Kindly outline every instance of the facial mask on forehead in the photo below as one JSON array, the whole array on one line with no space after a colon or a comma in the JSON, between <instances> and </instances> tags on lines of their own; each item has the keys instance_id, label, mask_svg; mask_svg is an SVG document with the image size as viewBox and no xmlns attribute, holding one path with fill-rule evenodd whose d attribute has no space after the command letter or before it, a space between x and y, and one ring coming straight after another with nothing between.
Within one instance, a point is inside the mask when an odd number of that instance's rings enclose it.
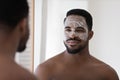
<instances>
[{"instance_id":1,"label":"facial mask on forehead","mask_svg":"<svg viewBox=\"0 0 120 80\"><path fill-rule=\"evenodd\" d=\"M65 26L70 25L70 24L74 26L75 27L80 27L84 26L84 23L83 22L79 22L70 20L71 21L67 21L65 24Z\"/></svg>"}]
</instances>

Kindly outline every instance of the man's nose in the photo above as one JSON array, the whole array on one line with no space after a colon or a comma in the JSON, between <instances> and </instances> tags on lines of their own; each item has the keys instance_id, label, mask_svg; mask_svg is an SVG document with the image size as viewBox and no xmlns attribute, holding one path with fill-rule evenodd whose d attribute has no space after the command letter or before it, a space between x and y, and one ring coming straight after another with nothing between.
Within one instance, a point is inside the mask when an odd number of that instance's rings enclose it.
<instances>
[{"instance_id":1,"label":"man's nose","mask_svg":"<svg viewBox=\"0 0 120 80\"><path fill-rule=\"evenodd\" d=\"M71 38L75 38L76 37L76 33L75 32L71 32L70 37Z\"/></svg>"}]
</instances>

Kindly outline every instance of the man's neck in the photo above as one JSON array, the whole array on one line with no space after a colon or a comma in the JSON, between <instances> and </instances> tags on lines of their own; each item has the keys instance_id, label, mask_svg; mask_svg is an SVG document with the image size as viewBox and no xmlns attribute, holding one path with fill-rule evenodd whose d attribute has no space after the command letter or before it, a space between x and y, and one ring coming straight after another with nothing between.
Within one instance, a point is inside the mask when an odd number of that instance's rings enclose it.
<instances>
[{"instance_id":1,"label":"man's neck","mask_svg":"<svg viewBox=\"0 0 120 80\"><path fill-rule=\"evenodd\" d=\"M12 54L10 55L11 54L1 53L0 51L0 60L7 60L5 59L10 60L15 60L14 56L16 56Z\"/></svg>"},{"instance_id":2,"label":"man's neck","mask_svg":"<svg viewBox=\"0 0 120 80\"><path fill-rule=\"evenodd\" d=\"M15 54L15 46L11 41L10 43L11 40L10 39L6 39L2 38L0 41L0 56L2 56L6 57L4 56L14 58Z\"/></svg>"},{"instance_id":3,"label":"man's neck","mask_svg":"<svg viewBox=\"0 0 120 80\"><path fill-rule=\"evenodd\" d=\"M65 55L67 60L71 62L76 62L74 63L79 62L80 62L80 63L84 61L84 62L88 60L90 57L89 51L88 48L86 48L81 51L75 54L71 54L67 52L69 51L65 51Z\"/></svg>"}]
</instances>

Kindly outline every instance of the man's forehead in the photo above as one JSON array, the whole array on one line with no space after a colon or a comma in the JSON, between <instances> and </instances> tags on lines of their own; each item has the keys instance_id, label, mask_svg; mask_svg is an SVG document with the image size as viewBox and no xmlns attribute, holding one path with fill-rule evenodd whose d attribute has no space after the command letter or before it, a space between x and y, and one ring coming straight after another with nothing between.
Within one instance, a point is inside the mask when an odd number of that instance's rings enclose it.
<instances>
[{"instance_id":1,"label":"man's forehead","mask_svg":"<svg viewBox=\"0 0 120 80\"><path fill-rule=\"evenodd\" d=\"M65 25L73 25L80 26L78 27L84 26L84 22L80 21L76 21L73 20L66 22Z\"/></svg>"},{"instance_id":2,"label":"man's forehead","mask_svg":"<svg viewBox=\"0 0 120 80\"><path fill-rule=\"evenodd\" d=\"M72 24L72 23L75 24L81 25L81 26L86 24L86 22L84 18L84 17L76 15L71 15L67 17L65 23L65 25Z\"/></svg>"},{"instance_id":3,"label":"man's forehead","mask_svg":"<svg viewBox=\"0 0 120 80\"><path fill-rule=\"evenodd\" d=\"M73 20L78 21L82 21L86 19L82 16L76 15L71 15L69 16L65 19L70 21Z\"/></svg>"}]
</instances>

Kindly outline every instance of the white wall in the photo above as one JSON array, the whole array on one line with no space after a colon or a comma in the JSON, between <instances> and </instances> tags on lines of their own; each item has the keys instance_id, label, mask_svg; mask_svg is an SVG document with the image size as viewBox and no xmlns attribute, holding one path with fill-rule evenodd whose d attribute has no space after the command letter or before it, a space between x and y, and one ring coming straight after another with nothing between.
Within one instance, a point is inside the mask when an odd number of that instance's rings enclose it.
<instances>
[{"instance_id":1,"label":"white wall","mask_svg":"<svg viewBox=\"0 0 120 80\"><path fill-rule=\"evenodd\" d=\"M118 73L120 77L120 61L119 63L120 59L120 35L119 37L120 31L120 0L96 0L98 1L94 0L89 0L89 5L88 7L93 16L94 20L94 24L93 28L95 33L94 36L95 37L91 40L90 47L91 53L98 58L107 63L111 66L118 72Z\"/></svg>"},{"instance_id":2,"label":"white wall","mask_svg":"<svg viewBox=\"0 0 120 80\"><path fill-rule=\"evenodd\" d=\"M34 19L35 17L34 21L35 19L34 24L34 71L40 62L41 64L41 54L42 56L41 52L41 48L42 44L41 46L41 41L42 37L41 39L42 31L42 26L41 28L42 24L41 25L42 21L41 18L42 20L42 0L35 0L35 7L34 11L35 9L35 14Z\"/></svg>"}]
</instances>

